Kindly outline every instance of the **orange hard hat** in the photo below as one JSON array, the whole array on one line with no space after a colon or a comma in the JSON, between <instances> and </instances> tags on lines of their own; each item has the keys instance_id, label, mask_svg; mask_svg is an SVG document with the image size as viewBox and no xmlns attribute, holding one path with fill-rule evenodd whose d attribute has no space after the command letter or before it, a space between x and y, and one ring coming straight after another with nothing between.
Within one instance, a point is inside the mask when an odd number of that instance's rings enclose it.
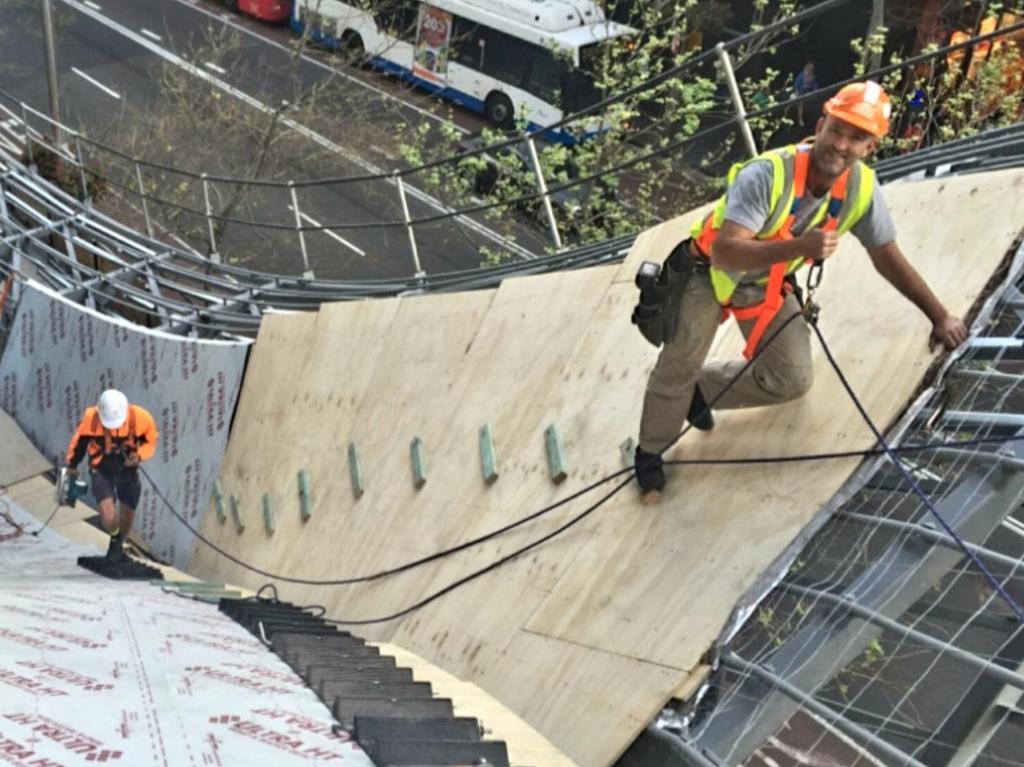
<instances>
[{"instance_id":1,"label":"orange hard hat","mask_svg":"<svg viewBox=\"0 0 1024 767\"><path fill-rule=\"evenodd\" d=\"M824 104L824 113L855 126L879 138L883 137L888 133L891 113L890 99L882 86L872 80L859 83L853 83L843 87Z\"/></svg>"}]
</instances>

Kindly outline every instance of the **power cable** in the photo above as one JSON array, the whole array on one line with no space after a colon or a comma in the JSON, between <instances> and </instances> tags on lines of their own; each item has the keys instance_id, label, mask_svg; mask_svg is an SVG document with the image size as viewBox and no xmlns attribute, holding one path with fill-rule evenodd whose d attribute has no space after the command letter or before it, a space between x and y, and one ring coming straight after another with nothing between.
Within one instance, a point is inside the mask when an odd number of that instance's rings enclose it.
<instances>
[{"instance_id":1,"label":"power cable","mask_svg":"<svg viewBox=\"0 0 1024 767\"><path fill-rule=\"evenodd\" d=\"M259 575L283 582L312 586L343 586L374 581L398 574L451 555L499 536L547 514L632 470L627 468L611 474L556 502L504 526L452 547L402 565L366 575L332 580L298 578L277 574L260 569L236 557L218 546L193 527L184 516L174 508L145 470L143 465L140 469L154 491L171 513L199 540L218 554L245 569Z\"/></svg>"},{"instance_id":2,"label":"power cable","mask_svg":"<svg viewBox=\"0 0 1024 767\"><path fill-rule=\"evenodd\" d=\"M426 605L473 579L485 574L569 529L616 495L633 478L633 469L624 469L609 475L557 502L507 525L452 547L393 568L366 575L332 580L298 578L272 573L252 565L226 551L200 533L173 506L146 471L139 467L159 498L174 516L199 540L220 555L242 568L277 581L313 586L343 586L380 580L444 558L499 536L543 516L628 472L630 476L597 502L551 533L454 583L398 614L364 621L339 621L339 625L360 625L391 620ZM738 465L767 464L887 455L895 461L896 454L988 444L1001 444L1024 440L1024 435L961 441L936 442L918 445L776 457L720 459L698 459L666 461L665 465ZM745 373L761 353L789 323L803 315L795 313L763 344L737 375L708 405L709 410ZM657 454L659 458L693 427L688 425Z\"/></svg>"},{"instance_id":3,"label":"power cable","mask_svg":"<svg viewBox=\"0 0 1024 767\"><path fill-rule=\"evenodd\" d=\"M43 525L37 530L31 532L30 535L36 537L48 528L49 524L60 509L62 505L59 501L54 509L48 517Z\"/></svg>"}]
</instances>

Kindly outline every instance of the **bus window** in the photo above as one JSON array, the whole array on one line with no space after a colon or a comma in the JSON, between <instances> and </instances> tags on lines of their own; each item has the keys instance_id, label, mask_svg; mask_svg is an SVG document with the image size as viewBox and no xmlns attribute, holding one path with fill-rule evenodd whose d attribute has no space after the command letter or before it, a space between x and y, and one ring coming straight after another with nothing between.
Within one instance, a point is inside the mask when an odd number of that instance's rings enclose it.
<instances>
[{"instance_id":1,"label":"bus window","mask_svg":"<svg viewBox=\"0 0 1024 767\"><path fill-rule=\"evenodd\" d=\"M568 61L558 57L556 53L546 48L534 47L534 51L530 57L530 70L525 89L529 92L551 103L556 103L556 94L564 88L563 79L569 68Z\"/></svg>"},{"instance_id":2,"label":"bus window","mask_svg":"<svg viewBox=\"0 0 1024 767\"><path fill-rule=\"evenodd\" d=\"M415 42L418 22L418 4L412 0L387 0L382 2L376 14L376 21L379 28L385 31L390 36L406 42Z\"/></svg>"},{"instance_id":3,"label":"bus window","mask_svg":"<svg viewBox=\"0 0 1024 767\"><path fill-rule=\"evenodd\" d=\"M483 29L475 23L459 17L455 17L452 36L453 59L463 65L478 71L483 71L485 41L483 35Z\"/></svg>"},{"instance_id":4,"label":"bus window","mask_svg":"<svg viewBox=\"0 0 1024 767\"><path fill-rule=\"evenodd\" d=\"M494 29L483 28L484 48L484 73L516 87L523 87L528 76L531 56L536 52L537 47Z\"/></svg>"}]
</instances>

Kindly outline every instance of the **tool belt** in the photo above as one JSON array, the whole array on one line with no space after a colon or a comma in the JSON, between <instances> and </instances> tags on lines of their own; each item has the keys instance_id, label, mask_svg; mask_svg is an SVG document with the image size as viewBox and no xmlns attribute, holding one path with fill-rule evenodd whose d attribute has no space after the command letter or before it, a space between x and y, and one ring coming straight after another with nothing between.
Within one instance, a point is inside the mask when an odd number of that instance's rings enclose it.
<instances>
[{"instance_id":1,"label":"tool belt","mask_svg":"<svg viewBox=\"0 0 1024 767\"><path fill-rule=\"evenodd\" d=\"M657 348L674 340L678 328L679 308L686 286L697 271L707 271L708 265L704 261L694 257L694 251L689 237L674 248L662 265L646 261L642 262L635 280L640 292L640 299L632 314L631 320L637 327L645 339Z\"/></svg>"}]
</instances>

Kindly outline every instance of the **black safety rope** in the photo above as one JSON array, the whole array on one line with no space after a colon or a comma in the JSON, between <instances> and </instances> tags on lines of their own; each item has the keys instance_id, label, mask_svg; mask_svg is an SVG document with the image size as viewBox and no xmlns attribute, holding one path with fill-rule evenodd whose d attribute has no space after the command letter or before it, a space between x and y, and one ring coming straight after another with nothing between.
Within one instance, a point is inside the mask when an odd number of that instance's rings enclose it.
<instances>
[{"instance_id":1,"label":"black safety rope","mask_svg":"<svg viewBox=\"0 0 1024 767\"><path fill-rule=\"evenodd\" d=\"M945 519L902 463L897 460L895 452L888 444L883 435L873 421L853 389L831 351L818 324L814 322L811 326L818 338L829 362L857 410L875 437L881 448L898 468L904 480L963 553L980 572L1015 614L1019 621L1024 622L1024 611Z\"/></svg>"},{"instance_id":2,"label":"black safety rope","mask_svg":"<svg viewBox=\"0 0 1024 767\"><path fill-rule=\"evenodd\" d=\"M636 468L626 468L605 476L569 496L509 524L473 539L400 566L364 576L325 580L299 578L272 573L252 565L224 550L201 533L173 506L146 471L143 465L140 470L158 497L168 509L197 539L228 560L251 572L283 582L317 586L341 586L368 582L394 575L451 555L499 536L545 515L607 483L628 473L627 479L572 521L570 527L612 497L633 478ZM726 393L730 390L761 354L790 323L802 315L794 314L772 333L739 372L708 405L709 410ZM688 425L656 455L658 459L691 429L693 425ZM522 553L534 547L531 545L517 553Z\"/></svg>"}]
</instances>

